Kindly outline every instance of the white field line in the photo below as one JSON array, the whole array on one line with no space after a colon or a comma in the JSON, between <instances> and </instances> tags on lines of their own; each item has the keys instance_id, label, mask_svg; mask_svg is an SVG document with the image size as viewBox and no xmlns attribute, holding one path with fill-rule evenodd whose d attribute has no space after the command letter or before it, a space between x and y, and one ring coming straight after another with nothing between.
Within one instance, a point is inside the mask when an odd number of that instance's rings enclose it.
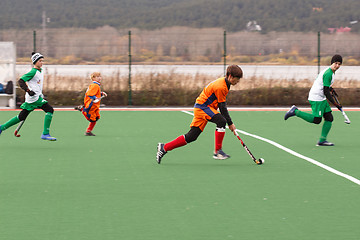
<instances>
[{"instance_id":1,"label":"white field line","mask_svg":"<svg viewBox=\"0 0 360 240\"><path fill-rule=\"evenodd\" d=\"M236 131L240 133L260 140L268 143L276 147L297 157L305 160L332 173L347 179L356 184L360 185L360 180L347 174L341 172L337 170L319 162L311 158L305 156L296 152L277 143L271 140L252 134L246 132L238 129ZM193 113L186 111L181 111L189 115L193 115Z\"/></svg>"}]
</instances>

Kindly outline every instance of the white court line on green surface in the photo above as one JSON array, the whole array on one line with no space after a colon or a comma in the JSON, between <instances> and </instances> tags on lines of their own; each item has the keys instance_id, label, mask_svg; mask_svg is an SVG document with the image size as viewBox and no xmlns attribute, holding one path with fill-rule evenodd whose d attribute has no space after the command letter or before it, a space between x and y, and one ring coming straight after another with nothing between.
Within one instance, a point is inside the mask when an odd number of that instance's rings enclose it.
<instances>
[{"instance_id":1,"label":"white court line on green surface","mask_svg":"<svg viewBox=\"0 0 360 240\"><path fill-rule=\"evenodd\" d=\"M311 158L305 156L296 152L277 143L273 141L247 132L237 129L236 131L239 133L255 138L268 143L299 158L303 159L330 172L347 179L352 182L358 185L360 185L360 180L347 174L341 172L335 169L317 161ZM192 116L194 114L191 112L185 111L181 111Z\"/></svg>"}]
</instances>

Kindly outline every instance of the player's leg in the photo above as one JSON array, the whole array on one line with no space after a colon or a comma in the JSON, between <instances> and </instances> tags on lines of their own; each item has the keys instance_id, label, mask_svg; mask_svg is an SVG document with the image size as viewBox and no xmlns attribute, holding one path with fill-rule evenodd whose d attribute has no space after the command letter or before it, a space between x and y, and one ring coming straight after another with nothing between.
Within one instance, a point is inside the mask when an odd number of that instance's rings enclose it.
<instances>
[{"instance_id":1,"label":"player's leg","mask_svg":"<svg viewBox=\"0 0 360 240\"><path fill-rule=\"evenodd\" d=\"M294 105L291 108L285 115L284 119L286 120L291 117L294 116L296 116L310 123L319 124L321 123L322 115L323 112L321 108L321 104L322 102L313 101L309 101L311 105L312 111L312 113L301 111Z\"/></svg>"},{"instance_id":2,"label":"player's leg","mask_svg":"<svg viewBox=\"0 0 360 240\"><path fill-rule=\"evenodd\" d=\"M92 131L94 128L96 124L96 121L90 121L85 133L85 136L94 136L96 135L92 133Z\"/></svg>"},{"instance_id":3,"label":"player's leg","mask_svg":"<svg viewBox=\"0 0 360 240\"><path fill-rule=\"evenodd\" d=\"M86 108L84 107L82 111L82 113L87 120L89 121L90 117L91 119L91 114L89 113L90 109L91 108Z\"/></svg>"},{"instance_id":4,"label":"player's leg","mask_svg":"<svg viewBox=\"0 0 360 240\"><path fill-rule=\"evenodd\" d=\"M219 113L212 117L210 121L216 124L215 137L215 148L213 158L221 160L229 158L230 156L223 152L222 147L223 140L225 135L226 119Z\"/></svg>"},{"instance_id":5,"label":"player's leg","mask_svg":"<svg viewBox=\"0 0 360 240\"><path fill-rule=\"evenodd\" d=\"M301 111L297 109L295 112L295 115L300 118L306 121L306 122L313 123L317 123L317 120L315 120L315 116L313 114L302 111ZM320 120L321 122L321 117Z\"/></svg>"},{"instance_id":6,"label":"player's leg","mask_svg":"<svg viewBox=\"0 0 360 240\"><path fill-rule=\"evenodd\" d=\"M194 117L191 124L190 125L190 129L188 133L179 136L173 140L167 143L158 143L157 150L157 154L156 158L159 165L160 164L162 158L167 152L172 150L176 148L182 147L188 143L195 141L202 132L204 129L208 121L206 118L207 115L201 110L196 108L194 110Z\"/></svg>"},{"instance_id":7,"label":"player's leg","mask_svg":"<svg viewBox=\"0 0 360 240\"><path fill-rule=\"evenodd\" d=\"M90 121L85 133L85 136L97 136L93 133L92 132L96 124L98 119L94 120L96 121L90 120Z\"/></svg>"},{"instance_id":8,"label":"player's leg","mask_svg":"<svg viewBox=\"0 0 360 240\"><path fill-rule=\"evenodd\" d=\"M94 109L90 109L87 116L84 115L89 121L90 122L86 130L85 135L86 136L96 136L92 132L98 120L100 119L99 108L92 108Z\"/></svg>"},{"instance_id":9,"label":"player's leg","mask_svg":"<svg viewBox=\"0 0 360 240\"><path fill-rule=\"evenodd\" d=\"M87 120L90 121L91 115L94 111L94 107L92 102L88 105L84 105L81 110L82 113Z\"/></svg>"},{"instance_id":10,"label":"player's leg","mask_svg":"<svg viewBox=\"0 0 360 240\"><path fill-rule=\"evenodd\" d=\"M0 135L1 133L1 132L9 128L14 125L15 125L21 121L24 121L27 117L31 111L29 111L25 109L23 109L18 115L10 119L5 123L1 125L0 126Z\"/></svg>"},{"instance_id":11,"label":"player's leg","mask_svg":"<svg viewBox=\"0 0 360 240\"><path fill-rule=\"evenodd\" d=\"M5 123L1 125L0 126L0 134L3 130L4 131L10 127L20 122L19 118L17 117L19 116L16 116L10 119Z\"/></svg>"},{"instance_id":12,"label":"player's leg","mask_svg":"<svg viewBox=\"0 0 360 240\"><path fill-rule=\"evenodd\" d=\"M285 113L284 120L286 120L291 117L296 116L310 123L314 123L314 116L311 114L306 112L300 111L294 104L286 114Z\"/></svg>"},{"instance_id":13,"label":"player's leg","mask_svg":"<svg viewBox=\"0 0 360 240\"><path fill-rule=\"evenodd\" d=\"M82 111L82 113L87 120L90 121L91 115L87 112Z\"/></svg>"},{"instance_id":14,"label":"player's leg","mask_svg":"<svg viewBox=\"0 0 360 240\"><path fill-rule=\"evenodd\" d=\"M35 104L24 102L20 107L22 110L19 114L18 116L14 117L11 119L6 123L0 127L1 130L4 130L18 123L18 122L25 121L25 120L29 114L31 112L37 107L36 104ZM15 130L18 131L19 129Z\"/></svg>"},{"instance_id":15,"label":"player's leg","mask_svg":"<svg viewBox=\"0 0 360 240\"><path fill-rule=\"evenodd\" d=\"M202 132L202 130L198 127L192 126L189 131L188 133L179 136L173 140L167 143L159 143L157 149L157 161L160 165L162 157L169 151L173 150L173 149L181 147L196 140L198 137Z\"/></svg>"},{"instance_id":16,"label":"player's leg","mask_svg":"<svg viewBox=\"0 0 360 240\"><path fill-rule=\"evenodd\" d=\"M323 126L322 125L321 135L319 141L317 145L320 146L333 146L334 144L327 141L327 139L328 133L329 133L332 126L332 121L329 121L325 120ZM330 112L329 114L332 116L332 115Z\"/></svg>"},{"instance_id":17,"label":"player's leg","mask_svg":"<svg viewBox=\"0 0 360 240\"><path fill-rule=\"evenodd\" d=\"M198 136L202 133L201 129L198 127L194 127L194 126L190 128L189 132L183 135L181 135L172 141L168 142L169 143L164 144L164 150L167 152L173 150L173 149L181 147L187 144L197 140Z\"/></svg>"},{"instance_id":18,"label":"player's leg","mask_svg":"<svg viewBox=\"0 0 360 240\"><path fill-rule=\"evenodd\" d=\"M16 128L14 132L14 136L18 137L22 136L19 133L19 132L23 125L27 117L31 111L29 111L25 109L23 109L19 114L18 119L19 117L20 122Z\"/></svg>"},{"instance_id":19,"label":"player's leg","mask_svg":"<svg viewBox=\"0 0 360 240\"><path fill-rule=\"evenodd\" d=\"M167 143L163 144L164 146L163 145L163 150L166 152L173 150L173 149L181 147L187 144L188 142L186 140L185 135L181 135L179 136L173 140Z\"/></svg>"},{"instance_id":20,"label":"player's leg","mask_svg":"<svg viewBox=\"0 0 360 240\"><path fill-rule=\"evenodd\" d=\"M327 136L331 129L333 120L333 116L332 113L331 108L327 101L326 101L322 103L323 107L323 111L325 112L323 116L324 118L324 123L322 127L321 134L319 141L317 144L317 146L334 146L334 144L330 142L327 141Z\"/></svg>"},{"instance_id":21,"label":"player's leg","mask_svg":"<svg viewBox=\"0 0 360 240\"><path fill-rule=\"evenodd\" d=\"M43 132L41 138L41 139L46 140L52 141L56 141L56 138L52 137L49 132L50 132L50 126L52 121L54 110L52 106L47 102L40 107L45 113L44 124Z\"/></svg>"}]
</instances>

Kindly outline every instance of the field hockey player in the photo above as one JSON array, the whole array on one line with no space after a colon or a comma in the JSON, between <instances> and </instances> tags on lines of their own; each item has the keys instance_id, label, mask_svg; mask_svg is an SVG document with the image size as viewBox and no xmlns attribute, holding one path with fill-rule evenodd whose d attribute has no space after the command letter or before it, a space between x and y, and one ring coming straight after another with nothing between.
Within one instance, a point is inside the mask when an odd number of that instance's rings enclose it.
<instances>
[{"instance_id":1,"label":"field hockey player","mask_svg":"<svg viewBox=\"0 0 360 240\"><path fill-rule=\"evenodd\" d=\"M17 127L15 136L21 136L17 134L17 133L29 114L35 109L39 108L45 112L44 127L41 139L46 140L53 141L57 140L49 134L50 125L52 120L54 110L44 98L43 100L43 95L42 91L44 78L44 73L42 69L44 56L39 53L32 53L31 59L33 67L30 71L22 76L18 82L20 87L25 91L25 102L19 107L23 109L19 114L19 115L12 118L8 121L0 126L0 133L5 130L14 125L20 122L22 122L18 129Z\"/></svg>"},{"instance_id":2,"label":"field hockey player","mask_svg":"<svg viewBox=\"0 0 360 240\"><path fill-rule=\"evenodd\" d=\"M215 137L215 146L213 158L221 160L231 157L222 150L222 145L225 134L225 128L227 123L229 128L233 133L236 129L236 128L230 117L226 103L226 97L229 92L231 85L236 85L243 76L243 71L239 66L235 65L227 66L226 76L218 79L208 84L203 90L197 99L194 106L194 116L188 133L181 135L172 141L164 144L160 142L157 147L157 152L156 159L159 164L166 153L174 149L195 141L202 132L209 121L216 124ZM220 113L216 110L220 108Z\"/></svg>"},{"instance_id":3,"label":"field hockey player","mask_svg":"<svg viewBox=\"0 0 360 240\"><path fill-rule=\"evenodd\" d=\"M82 105L75 107L75 110L79 110L90 123L89 124L86 130L85 135L86 136L94 136L96 135L92 132L96 124L96 123L100 118L100 103L102 98L107 96L106 92L101 92L101 91L100 87L102 78L100 73L99 72L95 72L91 74L90 78L92 82L89 86L85 94L84 101L84 105Z\"/></svg>"},{"instance_id":4,"label":"field hockey player","mask_svg":"<svg viewBox=\"0 0 360 240\"><path fill-rule=\"evenodd\" d=\"M330 130L332 126L333 118L332 111L330 106L327 100L328 100L340 110L343 108L338 102L336 102L332 96L331 91L336 91L331 87L334 82L335 73L340 67L343 61L341 55L334 55L331 60L331 66L327 68L320 72L318 76L314 82L312 87L310 90L308 98L312 109L312 114L301 111L294 105L290 108L290 110L284 115L284 121L293 116L296 116L310 123L319 124L321 123L322 118L324 118L324 122L323 124L320 138L316 145L317 146L334 146L334 144L327 141L327 137Z\"/></svg>"}]
</instances>

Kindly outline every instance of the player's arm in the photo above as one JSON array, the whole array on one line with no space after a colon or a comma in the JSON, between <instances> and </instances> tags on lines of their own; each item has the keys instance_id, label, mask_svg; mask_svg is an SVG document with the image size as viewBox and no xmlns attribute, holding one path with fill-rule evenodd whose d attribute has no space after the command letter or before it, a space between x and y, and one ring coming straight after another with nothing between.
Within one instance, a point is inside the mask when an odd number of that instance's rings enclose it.
<instances>
[{"instance_id":1,"label":"player's arm","mask_svg":"<svg viewBox=\"0 0 360 240\"><path fill-rule=\"evenodd\" d=\"M35 95L35 92L28 88L28 84L27 86L26 82L31 80L35 75L37 71L34 67L32 70L25 74L19 79L18 83L20 87L21 88L31 96Z\"/></svg>"},{"instance_id":2,"label":"player's arm","mask_svg":"<svg viewBox=\"0 0 360 240\"><path fill-rule=\"evenodd\" d=\"M232 121L227 108L226 102L222 102L218 103L218 105L220 112L224 117L226 120L230 130L231 130L233 133L236 128Z\"/></svg>"},{"instance_id":3,"label":"player's arm","mask_svg":"<svg viewBox=\"0 0 360 240\"><path fill-rule=\"evenodd\" d=\"M323 79L323 83L324 87L323 88L323 92L326 97L332 104L338 108L341 108L342 106L336 103L336 102L332 96L331 92L332 88L331 86L332 74L328 73L329 74L324 74Z\"/></svg>"},{"instance_id":4,"label":"player's arm","mask_svg":"<svg viewBox=\"0 0 360 240\"><path fill-rule=\"evenodd\" d=\"M329 101L335 106L339 109L343 107L342 106L336 103L336 102L331 94L331 87L325 86L324 85L324 90L323 88L324 94Z\"/></svg>"},{"instance_id":5,"label":"player's arm","mask_svg":"<svg viewBox=\"0 0 360 240\"><path fill-rule=\"evenodd\" d=\"M92 102L96 100L97 99L95 95L93 96L88 96L91 100Z\"/></svg>"},{"instance_id":6,"label":"player's arm","mask_svg":"<svg viewBox=\"0 0 360 240\"><path fill-rule=\"evenodd\" d=\"M28 86L24 80L20 78L18 81L18 83L21 89L22 89L26 92L31 96L35 95L35 92L29 89Z\"/></svg>"}]
</instances>

